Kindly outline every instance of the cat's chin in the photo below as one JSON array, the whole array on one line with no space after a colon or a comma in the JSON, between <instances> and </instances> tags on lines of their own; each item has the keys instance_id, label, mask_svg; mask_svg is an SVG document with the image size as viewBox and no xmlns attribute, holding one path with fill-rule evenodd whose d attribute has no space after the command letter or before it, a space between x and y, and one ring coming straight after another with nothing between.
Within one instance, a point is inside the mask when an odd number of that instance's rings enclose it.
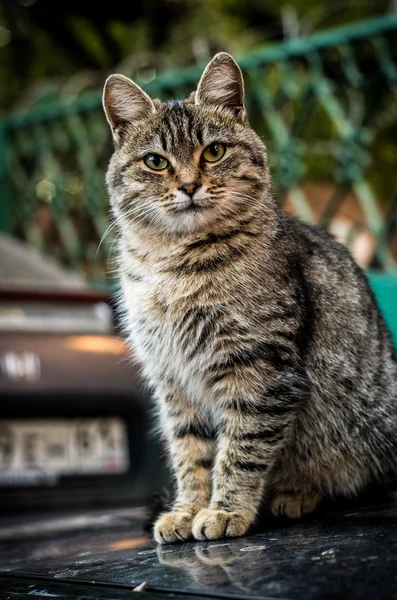
<instances>
[{"instance_id":1,"label":"cat's chin","mask_svg":"<svg viewBox=\"0 0 397 600\"><path fill-rule=\"evenodd\" d=\"M197 208L193 210L192 209L175 212L171 216L170 214L162 215L162 222L168 233L188 234L205 230L208 226L210 222L210 216L211 210L207 208Z\"/></svg>"}]
</instances>

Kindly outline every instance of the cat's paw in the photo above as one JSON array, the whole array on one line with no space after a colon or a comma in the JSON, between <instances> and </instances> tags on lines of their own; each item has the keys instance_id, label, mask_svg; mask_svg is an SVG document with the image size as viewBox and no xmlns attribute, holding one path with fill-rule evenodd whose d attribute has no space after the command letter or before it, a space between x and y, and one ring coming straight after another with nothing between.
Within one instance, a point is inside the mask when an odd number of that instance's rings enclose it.
<instances>
[{"instance_id":1,"label":"cat's paw","mask_svg":"<svg viewBox=\"0 0 397 600\"><path fill-rule=\"evenodd\" d=\"M159 517L154 526L154 538L159 544L181 542L191 539L192 535L192 527L193 515L188 512L176 511L164 513Z\"/></svg>"},{"instance_id":2,"label":"cat's paw","mask_svg":"<svg viewBox=\"0 0 397 600\"><path fill-rule=\"evenodd\" d=\"M315 492L311 493L303 494L300 492L291 492L287 493L283 493L276 496L272 502L271 509L274 516L285 516L291 518L300 518L304 514L308 514L314 511L321 499L321 495Z\"/></svg>"},{"instance_id":3,"label":"cat's paw","mask_svg":"<svg viewBox=\"0 0 397 600\"><path fill-rule=\"evenodd\" d=\"M248 530L252 523L246 516L238 512L229 512L221 510L209 509L202 509L196 516L193 523L193 535L196 540L213 540L231 537L236 537L243 536Z\"/></svg>"}]
</instances>

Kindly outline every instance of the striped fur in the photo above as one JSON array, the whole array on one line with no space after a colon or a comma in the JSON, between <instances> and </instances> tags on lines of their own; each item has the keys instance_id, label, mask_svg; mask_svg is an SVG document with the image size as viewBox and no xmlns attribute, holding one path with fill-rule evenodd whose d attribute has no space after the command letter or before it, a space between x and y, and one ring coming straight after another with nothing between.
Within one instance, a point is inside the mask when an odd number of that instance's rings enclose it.
<instances>
[{"instance_id":1,"label":"striped fur","mask_svg":"<svg viewBox=\"0 0 397 600\"><path fill-rule=\"evenodd\" d=\"M389 334L364 276L344 248L329 235L284 214L272 195L265 147L248 124L242 104L243 84L239 68L229 56L221 53L207 67L196 94L184 101L152 101L137 87L115 76L107 82L104 97L106 113L114 131L115 151L106 176L113 210L120 234L120 271L127 333L157 401L160 429L168 443L178 491L172 511L161 515L153 530L157 542L175 542L193 537L200 540L244 535L254 523L262 500L267 497L274 514L297 517L314 509L323 496L355 496L375 481L384 484L397 473L397 365ZM201 152L212 143L225 144L226 154L217 162L205 164ZM143 161L146 154L156 153L170 161L163 172L152 171ZM185 183L197 188L192 200L180 187Z\"/></svg>"}]
</instances>

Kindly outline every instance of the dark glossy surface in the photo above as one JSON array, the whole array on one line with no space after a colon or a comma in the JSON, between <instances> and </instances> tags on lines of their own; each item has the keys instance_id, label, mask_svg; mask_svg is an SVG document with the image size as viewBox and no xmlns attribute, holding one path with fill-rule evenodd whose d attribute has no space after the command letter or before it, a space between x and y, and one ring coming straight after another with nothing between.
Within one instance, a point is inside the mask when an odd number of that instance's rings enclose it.
<instances>
[{"instance_id":1,"label":"dark glossy surface","mask_svg":"<svg viewBox=\"0 0 397 600\"><path fill-rule=\"evenodd\" d=\"M45 599L54 598L61 600L131 600L133 590L130 588L123 588L119 586L99 584L58 581L52 580L52 581L41 579L2 577L0 580L0 598L8 600L25 600L32 597ZM197 600L197 596L168 592L151 592L146 590L141 600L182 600ZM214 598L211 596L206 596L206 598Z\"/></svg>"},{"instance_id":2,"label":"dark glossy surface","mask_svg":"<svg viewBox=\"0 0 397 600\"><path fill-rule=\"evenodd\" d=\"M174 545L157 548L148 535L143 532L144 511L125 510L32 520L3 521L0 525L0 570L6 577L0 584L11 599L18 597L8 594L12 580L23 586L28 582L18 580L19 574L30 578L29 585L39 582L50 583L65 594L55 597L75 598L125 598L125 590L146 582L145 598L157 592L159 598L175 593L175 597L186 598L192 593L211 597L231 596L240 598L317 599L397 599L397 499L388 503L325 513L300 522L285 522L270 518L259 533L235 540ZM77 595L77 587L89 586L88 593ZM76 585L75 591L68 583Z\"/></svg>"}]
</instances>

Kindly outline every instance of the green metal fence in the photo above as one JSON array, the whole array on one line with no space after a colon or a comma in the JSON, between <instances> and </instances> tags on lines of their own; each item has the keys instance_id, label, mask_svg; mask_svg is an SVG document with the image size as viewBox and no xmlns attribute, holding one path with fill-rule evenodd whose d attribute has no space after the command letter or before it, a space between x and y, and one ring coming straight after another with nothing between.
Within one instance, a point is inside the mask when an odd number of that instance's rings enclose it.
<instances>
[{"instance_id":1,"label":"green metal fence","mask_svg":"<svg viewBox=\"0 0 397 600\"><path fill-rule=\"evenodd\" d=\"M304 219L328 228L343 211L345 202L352 214L347 219L346 243L354 243L358 233L365 232L369 250L368 267L386 272L396 268L397 198L397 14L254 51L239 61L244 73L247 91L247 106L252 124L268 146L273 172L275 191ZM111 137L101 109L100 92L80 97L69 103L33 108L29 112L10 116L0 124L0 196L1 200L0 229L29 242L80 272L97 285L109 284L109 259L111 234L104 243L100 242L108 226L108 201L104 183L104 175L111 150ZM193 89L203 69L198 67L163 74L143 87L154 97L184 97Z\"/></svg>"}]
</instances>

